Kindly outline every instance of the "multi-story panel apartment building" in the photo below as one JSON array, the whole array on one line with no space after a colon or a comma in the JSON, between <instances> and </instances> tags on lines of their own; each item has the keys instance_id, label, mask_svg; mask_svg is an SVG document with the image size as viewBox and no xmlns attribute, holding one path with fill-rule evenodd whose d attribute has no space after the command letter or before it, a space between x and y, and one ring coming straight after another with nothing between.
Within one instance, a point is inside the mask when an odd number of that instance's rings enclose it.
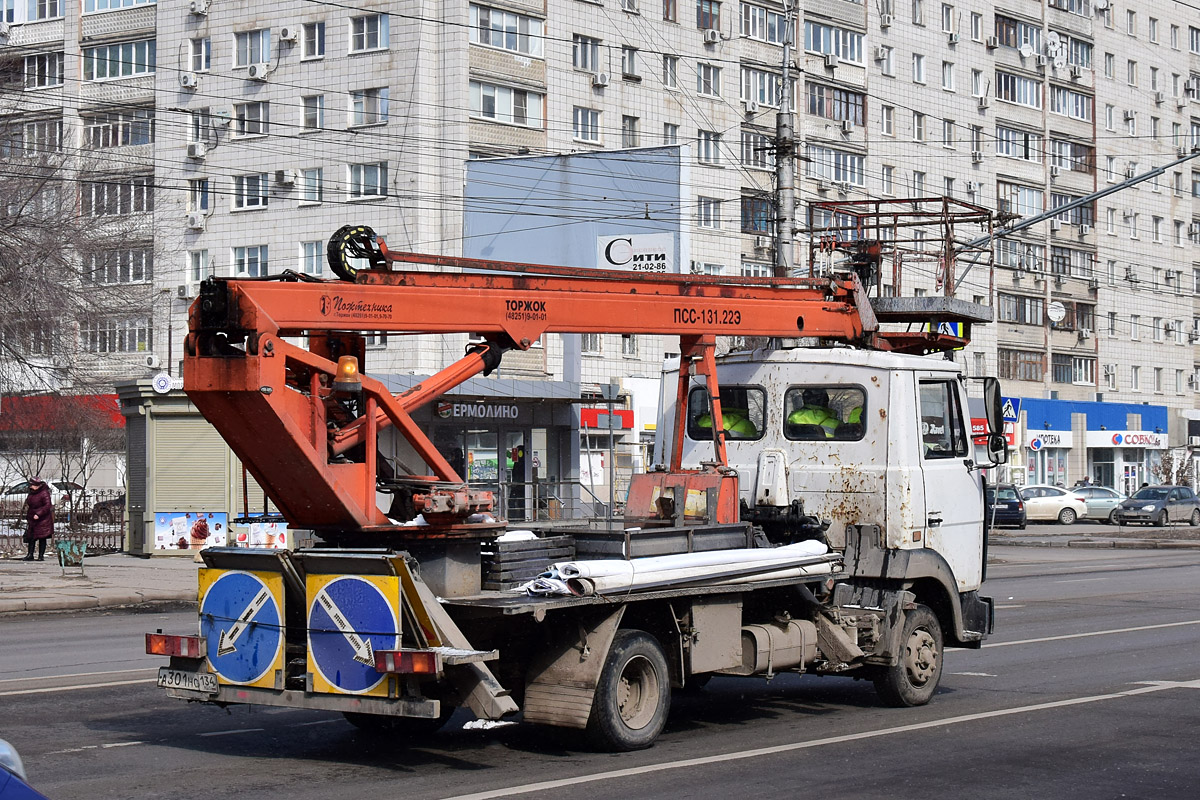
<instances>
[{"instance_id":1,"label":"multi-story panel apartment building","mask_svg":"<svg viewBox=\"0 0 1200 800\"><path fill-rule=\"evenodd\" d=\"M468 159L688 144L690 199L679 211L694 271L769 275L775 229L775 114L785 96L797 115L797 269L807 269L807 204L815 200L949 196L994 210L1005 221L1037 215L1186 155L1200 142L1200 24L1177 4L1084 0L953 0L814 0L792 15L772 0L601 0L486 0L445 4L434 14L407 3L367 0L346 7L289 0L261 7L203 2L167 6L102 0L31 5L56 11L54 19L35 20L8 0L8 49L22 47L23 97L56 98L40 111L9 109L34 123L57 114L131 182L149 175L154 193L156 309L172 313L173 331L158 319L155 352L177 362L186 303L206 275L265 274L287 269L322 275L324 240L343 223L370 223L396 248L461 253L464 170ZM1079 404L1035 427L1074 433L1075 445L1057 461L1042 455L1026 479L1060 480L1092 470L1085 423L1070 417L1098 401L1168 408L1170 444L1186 444L1200 365L1200 164L1186 163L1108 197L1079 206L994 243L995 271L977 267L955 289L960 298L993 305L997 317L959 357L970 374L999 373L1014 396ZM665 344L592 336L582 343L584 383L604 383L613 372L652 372ZM413 347L375 340L371 359L396 371L430 372L460 354L467 337L444 337ZM562 378L562 344L555 340L505 366L514 376ZM940 292L932 246L929 258L907 258L903 292ZM1153 464L1154 453L1130 453L1111 462ZM791 86L783 86L784 42L791 42ZM1131 411L1118 430L1142 430L1145 424ZM1031 441L1033 421L1017 437Z\"/></svg>"}]
</instances>

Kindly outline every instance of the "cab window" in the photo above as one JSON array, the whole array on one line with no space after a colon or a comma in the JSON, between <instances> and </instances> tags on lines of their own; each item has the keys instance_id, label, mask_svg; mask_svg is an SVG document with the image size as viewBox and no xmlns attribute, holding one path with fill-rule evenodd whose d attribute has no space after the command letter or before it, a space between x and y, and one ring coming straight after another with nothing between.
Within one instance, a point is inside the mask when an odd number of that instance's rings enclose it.
<instances>
[{"instance_id":1,"label":"cab window","mask_svg":"<svg viewBox=\"0 0 1200 800\"><path fill-rule=\"evenodd\" d=\"M952 381L921 381L920 386L920 421L924 458L929 459L964 457L968 454L962 411L955 385Z\"/></svg>"},{"instance_id":2,"label":"cab window","mask_svg":"<svg viewBox=\"0 0 1200 800\"><path fill-rule=\"evenodd\" d=\"M761 438L766 427L765 392L761 387L722 386L720 390L720 400L724 427L727 440L756 440ZM707 388L698 387L691 390L688 395L687 432L690 439L708 441L713 440L711 405Z\"/></svg>"},{"instance_id":3,"label":"cab window","mask_svg":"<svg viewBox=\"0 0 1200 800\"><path fill-rule=\"evenodd\" d=\"M864 391L860 387L818 385L789 388L785 394L784 403L784 434L787 439L799 441L821 441L830 440L853 441L861 440L865 434L866 414Z\"/></svg>"}]
</instances>

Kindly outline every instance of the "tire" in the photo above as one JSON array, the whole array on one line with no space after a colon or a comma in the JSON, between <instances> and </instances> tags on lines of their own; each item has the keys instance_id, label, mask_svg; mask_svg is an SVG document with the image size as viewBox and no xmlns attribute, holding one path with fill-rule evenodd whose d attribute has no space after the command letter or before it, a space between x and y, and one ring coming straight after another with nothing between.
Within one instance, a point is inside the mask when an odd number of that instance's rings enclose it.
<instances>
[{"instance_id":1,"label":"tire","mask_svg":"<svg viewBox=\"0 0 1200 800\"><path fill-rule=\"evenodd\" d=\"M102 509L97 513L96 518L98 523L106 525L110 525L114 523L113 512L107 509Z\"/></svg>"},{"instance_id":2,"label":"tire","mask_svg":"<svg viewBox=\"0 0 1200 800\"><path fill-rule=\"evenodd\" d=\"M1063 508L1058 515L1058 523L1065 525L1071 525L1077 520L1077 514L1072 508Z\"/></svg>"},{"instance_id":3,"label":"tire","mask_svg":"<svg viewBox=\"0 0 1200 800\"><path fill-rule=\"evenodd\" d=\"M1167 510L1163 509L1159 514L1154 524L1159 527L1167 527L1169 523L1169 518Z\"/></svg>"},{"instance_id":4,"label":"tire","mask_svg":"<svg viewBox=\"0 0 1200 800\"><path fill-rule=\"evenodd\" d=\"M882 704L892 707L911 707L927 704L937 688L942 670L943 634L937 618L927 606L918 605L906 613L901 640L903 648L899 655L898 662L882 671L873 681Z\"/></svg>"},{"instance_id":5,"label":"tire","mask_svg":"<svg viewBox=\"0 0 1200 800\"><path fill-rule=\"evenodd\" d=\"M665 725L670 705L670 681L666 659L661 646L654 637L640 630L619 630L615 636L600 677L586 731L593 745L605 751L622 752L646 748L652 746Z\"/></svg>"},{"instance_id":6,"label":"tire","mask_svg":"<svg viewBox=\"0 0 1200 800\"><path fill-rule=\"evenodd\" d=\"M1025 530L1027 526L1027 522L1022 521L1018 526L1018 530Z\"/></svg>"},{"instance_id":7,"label":"tire","mask_svg":"<svg viewBox=\"0 0 1200 800\"><path fill-rule=\"evenodd\" d=\"M1117 519L1116 512L1115 508L1111 510L1107 518L1108 524L1112 524L1119 525L1120 521Z\"/></svg>"},{"instance_id":8,"label":"tire","mask_svg":"<svg viewBox=\"0 0 1200 800\"><path fill-rule=\"evenodd\" d=\"M1193 527L1200 527L1200 509L1194 509L1191 515L1189 520L1189 524Z\"/></svg>"},{"instance_id":9,"label":"tire","mask_svg":"<svg viewBox=\"0 0 1200 800\"><path fill-rule=\"evenodd\" d=\"M357 712L342 712L345 719L362 732L376 736L385 736L398 739L414 739L432 735L442 727L454 710L452 705L448 711L444 710L438 718L393 717Z\"/></svg>"}]
</instances>

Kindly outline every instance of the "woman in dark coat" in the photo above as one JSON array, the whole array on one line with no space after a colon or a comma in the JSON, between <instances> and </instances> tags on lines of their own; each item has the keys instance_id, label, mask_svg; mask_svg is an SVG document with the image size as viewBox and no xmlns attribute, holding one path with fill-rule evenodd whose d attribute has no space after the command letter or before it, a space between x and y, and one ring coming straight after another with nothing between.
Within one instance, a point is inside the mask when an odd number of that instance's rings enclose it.
<instances>
[{"instance_id":1,"label":"woman in dark coat","mask_svg":"<svg viewBox=\"0 0 1200 800\"><path fill-rule=\"evenodd\" d=\"M28 527L24 537L28 547L28 554L23 560L31 562L34 558L34 548L37 543L39 561L43 561L48 539L52 537L54 531L53 504L48 484L35 477L29 484L29 495L26 501Z\"/></svg>"}]
</instances>

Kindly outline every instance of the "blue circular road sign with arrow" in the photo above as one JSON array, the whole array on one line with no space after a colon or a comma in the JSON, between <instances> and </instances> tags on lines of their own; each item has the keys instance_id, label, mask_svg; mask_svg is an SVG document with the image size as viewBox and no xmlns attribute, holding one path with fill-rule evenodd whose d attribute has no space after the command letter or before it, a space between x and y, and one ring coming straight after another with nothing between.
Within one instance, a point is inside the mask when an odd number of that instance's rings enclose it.
<instances>
[{"instance_id":1,"label":"blue circular road sign with arrow","mask_svg":"<svg viewBox=\"0 0 1200 800\"><path fill-rule=\"evenodd\" d=\"M283 642L283 630L280 609L273 592L262 579L248 572L230 571L222 574L212 583L204 597L200 608L201 632L207 643L207 656L212 669L229 683L250 684L261 680L276 664Z\"/></svg>"},{"instance_id":2,"label":"blue circular road sign with arrow","mask_svg":"<svg viewBox=\"0 0 1200 800\"><path fill-rule=\"evenodd\" d=\"M375 669L375 650L395 650L398 645L398 621L393 605L372 581L358 576L340 576L312 589L308 622L310 659L321 675L333 688L350 693L368 692L380 684L386 676Z\"/></svg>"}]
</instances>

